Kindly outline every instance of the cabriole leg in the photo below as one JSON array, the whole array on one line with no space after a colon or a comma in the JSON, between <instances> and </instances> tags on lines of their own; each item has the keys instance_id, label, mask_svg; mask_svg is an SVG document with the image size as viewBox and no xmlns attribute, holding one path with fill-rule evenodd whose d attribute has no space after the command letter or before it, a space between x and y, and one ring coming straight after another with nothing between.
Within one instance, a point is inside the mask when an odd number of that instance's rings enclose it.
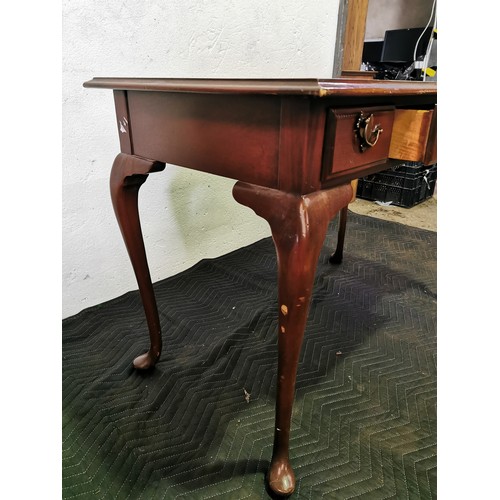
<instances>
[{"instance_id":1,"label":"cabriole leg","mask_svg":"<svg viewBox=\"0 0 500 500\"><path fill-rule=\"evenodd\" d=\"M308 312L318 258L323 244L329 222L341 208L347 205L352 195L351 185L346 185L308 195L299 195L289 194L276 190L239 182L234 186L233 195L236 201L253 209L256 214L267 220L270 225L277 253L278 267L278 296L279 312L278 347L278 371L274 445L271 463L267 478L270 488L279 495L289 495L295 490L295 476L289 461L289 449L290 427L297 368Z\"/></svg>"},{"instance_id":2,"label":"cabriole leg","mask_svg":"<svg viewBox=\"0 0 500 500\"><path fill-rule=\"evenodd\" d=\"M337 246L335 251L330 257L329 262L332 264L341 264L343 257L343 252L345 236L347 219L348 206L346 206L341 209L340 213L340 217L338 233Z\"/></svg>"},{"instance_id":3,"label":"cabriole leg","mask_svg":"<svg viewBox=\"0 0 500 500\"><path fill-rule=\"evenodd\" d=\"M166 164L126 154L120 153L116 158L112 167L110 179L110 190L114 211L135 273L147 321L150 339L150 348L147 352L137 357L133 362L134 367L140 369L152 368L160 357L162 345L160 322L143 240L138 209L138 194L140 187L146 180L150 172L162 171Z\"/></svg>"}]
</instances>

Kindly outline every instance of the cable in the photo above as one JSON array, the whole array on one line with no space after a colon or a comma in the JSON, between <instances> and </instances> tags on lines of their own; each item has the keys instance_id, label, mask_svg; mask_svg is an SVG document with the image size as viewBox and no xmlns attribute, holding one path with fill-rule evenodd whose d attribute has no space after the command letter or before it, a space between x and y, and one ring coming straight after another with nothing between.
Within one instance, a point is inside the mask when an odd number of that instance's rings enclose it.
<instances>
[{"instance_id":1,"label":"cable","mask_svg":"<svg viewBox=\"0 0 500 500\"><path fill-rule=\"evenodd\" d=\"M415 46L413 58L414 62L416 62L417 58L416 54L417 52L417 48L420 41L426 30L429 26L433 17L434 12L436 4L436 0L434 0L433 3L430 16L426 26L425 27L422 32L417 41Z\"/></svg>"},{"instance_id":2,"label":"cable","mask_svg":"<svg viewBox=\"0 0 500 500\"><path fill-rule=\"evenodd\" d=\"M430 56L434 38L434 34L432 34L429 40L425 56L424 55L423 68L423 81L425 82L427 78L427 72L429 61ZM433 30L435 31L437 26L437 12L436 14L433 26Z\"/></svg>"}]
</instances>

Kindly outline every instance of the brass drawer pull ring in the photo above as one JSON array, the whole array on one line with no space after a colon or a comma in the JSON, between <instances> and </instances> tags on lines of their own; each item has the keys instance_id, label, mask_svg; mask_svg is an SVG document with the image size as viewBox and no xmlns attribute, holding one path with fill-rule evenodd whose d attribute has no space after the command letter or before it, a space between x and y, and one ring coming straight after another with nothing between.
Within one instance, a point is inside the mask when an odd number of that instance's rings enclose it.
<instances>
[{"instance_id":1,"label":"brass drawer pull ring","mask_svg":"<svg viewBox=\"0 0 500 500\"><path fill-rule=\"evenodd\" d=\"M373 114L371 114L367 117L361 112L359 117L356 123L356 130L359 136L360 140L360 148L362 152L363 152L370 147L374 147L378 140L380 135L383 131L380 124L376 124L376 125L372 127Z\"/></svg>"}]
</instances>

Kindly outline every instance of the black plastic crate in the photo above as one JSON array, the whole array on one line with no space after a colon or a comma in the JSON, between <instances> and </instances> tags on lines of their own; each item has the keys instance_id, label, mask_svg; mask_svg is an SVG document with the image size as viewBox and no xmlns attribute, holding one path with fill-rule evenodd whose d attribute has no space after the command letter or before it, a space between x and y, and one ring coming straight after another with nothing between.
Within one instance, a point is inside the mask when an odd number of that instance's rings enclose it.
<instances>
[{"instance_id":1,"label":"black plastic crate","mask_svg":"<svg viewBox=\"0 0 500 500\"><path fill-rule=\"evenodd\" d=\"M384 202L390 202L394 205L409 208L424 201L433 195L437 176L437 164L430 166L426 166L418 162L407 162L382 172L359 179L357 191L357 197L368 200Z\"/></svg>"}]
</instances>

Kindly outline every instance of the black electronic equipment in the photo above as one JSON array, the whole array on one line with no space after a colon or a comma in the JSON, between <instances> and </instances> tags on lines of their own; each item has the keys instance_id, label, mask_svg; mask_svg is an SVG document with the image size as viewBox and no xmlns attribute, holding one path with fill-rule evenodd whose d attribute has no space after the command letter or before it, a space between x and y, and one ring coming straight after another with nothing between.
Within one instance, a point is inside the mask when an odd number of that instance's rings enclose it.
<instances>
[{"instance_id":1,"label":"black electronic equipment","mask_svg":"<svg viewBox=\"0 0 500 500\"><path fill-rule=\"evenodd\" d=\"M387 30L385 33L381 55L380 62L387 63L410 63L416 60L421 60L424 58L432 32L432 27L428 27L424 33L424 27L418 28ZM415 48L418 42L415 58Z\"/></svg>"}]
</instances>

